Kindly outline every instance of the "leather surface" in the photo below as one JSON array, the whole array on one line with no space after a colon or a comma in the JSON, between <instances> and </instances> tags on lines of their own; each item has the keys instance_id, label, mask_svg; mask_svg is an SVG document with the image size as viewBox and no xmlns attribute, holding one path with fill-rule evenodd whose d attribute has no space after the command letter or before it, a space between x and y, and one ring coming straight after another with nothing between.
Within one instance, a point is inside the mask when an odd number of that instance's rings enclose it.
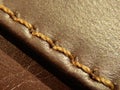
<instances>
[{"instance_id":1,"label":"leather surface","mask_svg":"<svg viewBox=\"0 0 120 90\"><path fill-rule=\"evenodd\" d=\"M45 58L39 57L39 61L41 60L42 61L43 65L38 64L41 62L37 62L36 62L38 57L34 54L35 55L29 54L31 52L24 46L21 47L21 43L19 46L17 42L17 41L8 34L5 32L1 32L6 30L4 29L6 28L0 28L0 52L1 50L0 57L0 68L2 68L0 72L1 77L0 78L0 90L8 90L12 89L14 90L18 90L22 88L22 90L37 90L35 89L52 90L70 90L70 87L69 87L59 80L56 76L52 74L47 70L45 69L49 68L42 60ZM31 86L28 89L28 87L30 84ZM28 76L28 74L30 76L30 80ZM36 87L35 84L38 83L38 84ZM34 82L30 82L33 80L34 80ZM27 85L23 83L28 83ZM47 66L48 67L43 67L43 66ZM23 80L20 79L23 78ZM10 79L11 81L11 82L9 81ZM4 54L4 58L3 56ZM11 59L12 57L12 61ZM22 67L22 71L21 69ZM14 77L15 75L15 79ZM29 72L31 73L28 73ZM2 86L3 85L5 86Z\"/></svg>"},{"instance_id":2,"label":"leather surface","mask_svg":"<svg viewBox=\"0 0 120 90\"><path fill-rule=\"evenodd\" d=\"M0 66L1 70L0 75L1 75L0 80L0 90L11 90L9 89L18 90L32 90L36 89L51 90L62 90L60 89L66 90L70 90L70 88L66 85L63 83L57 78L52 74L49 72L41 65L37 62L36 58L38 58L38 57L31 55L29 57L27 52L31 53L24 47L25 48L21 47L18 48L19 45L17 45L15 39L14 39L6 33L4 32L2 32L2 30L4 31L5 29L0 28L1 29L0 34L0 64L1 62ZM40 61L44 60L43 58L39 58ZM23 78L22 80L20 79ZM23 50L24 48L24 52ZM37 86L36 84L37 82ZM31 82L32 81L34 82Z\"/></svg>"},{"instance_id":3,"label":"leather surface","mask_svg":"<svg viewBox=\"0 0 120 90\"><path fill-rule=\"evenodd\" d=\"M34 90L32 89L41 90L51 90L41 82L31 74L23 69L23 68L12 59L8 56L1 50L0 51L0 72L1 70L0 74L1 72L0 77L0 89L3 90Z\"/></svg>"},{"instance_id":4,"label":"leather surface","mask_svg":"<svg viewBox=\"0 0 120 90\"><path fill-rule=\"evenodd\" d=\"M0 1L9 8L17 14L15 15L24 19L33 25L34 25L37 30L38 31L44 34L52 39L56 44L65 48L71 52L74 56L76 56L78 61L84 65L88 66L97 76L101 76L109 80L114 83L115 87L114 89L116 90L120 90L120 59L119 61L120 55L120 47L119 49L120 43L119 37L120 31L120 14L119 16L120 10L120 1L118 0L84 0L76 0L72 1L60 0L20 0L18 1L7 0L3 1ZM95 90L111 90L107 86L103 84L92 79L87 73L80 69L72 65L68 57L67 57L63 54L50 48L48 42L44 41L39 38L35 37L30 34L28 29L25 26L13 21L9 16L9 15L1 11L0 12L0 23L6 27L10 29L7 29L12 33L19 37L25 43L41 55L47 58L49 62L53 63L57 68L58 66L58 70L61 70L66 74L73 77L88 88L88 89Z\"/></svg>"}]
</instances>

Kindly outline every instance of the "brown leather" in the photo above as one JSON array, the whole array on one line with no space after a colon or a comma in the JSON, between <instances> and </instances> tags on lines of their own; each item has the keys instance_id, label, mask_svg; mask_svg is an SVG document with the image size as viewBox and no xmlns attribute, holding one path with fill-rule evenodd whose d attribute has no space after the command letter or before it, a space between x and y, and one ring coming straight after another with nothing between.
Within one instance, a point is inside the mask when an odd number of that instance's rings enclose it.
<instances>
[{"instance_id":1,"label":"brown leather","mask_svg":"<svg viewBox=\"0 0 120 90\"><path fill-rule=\"evenodd\" d=\"M1 69L0 74L4 77L0 77L0 90L10 90L12 88L16 87L17 90L22 88L22 90L31 90L38 89L57 90L70 90L70 88L62 82L52 74L49 72L41 65L37 62L36 58L38 58L38 57L33 56L28 54L27 52L32 53L25 48L27 47L18 47L20 46L16 44L15 39L14 39L6 33L1 32L2 31L6 30L1 28L0 34L0 50L2 50L0 55L0 59L2 64L0 64L0 68L4 68L5 69ZM31 81L29 80L34 80L36 76L37 81L33 83L33 85L33 86L28 88L29 83L31 85L32 85ZM30 79L26 77L26 73L27 75L29 74L28 71L33 74L30 74L30 76L33 76ZM39 58L39 59L40 61L44 60L43 58ZM28 83L27 85L25 84L24 83L28 79L27 83ZM2 57L3 55L4 54L5 58L7 58L7 60ZM22 71L20 72L17 70L21 70L22 67ZM36 82L38 83L36 87L35 84ZM16 67L16 65L19 65L19 67ZM12 76L16 76L16 80L14 77ZM10 79L13 82L9 82ZM8 54L6 56L4 53ZM14 59L13 60L9 59L10 58ZM21 83L21 82L24 84L21 85ZM18 72L14 72L14 70L16 71ZM11 67L12 69L12 70L10 69ZM23 80L20 79L23 78ZM5 84L4 85L4 86L1 85ZM21 87L25 86L24 87L24 88ZM9 62L10 64L7 63ZM5 77L6 79L3 78ZM46 87L48 88L43 88ZM37 86L39 85L39 87ZM2 35L4 36L1 36ZM9 58L8 57L9 55ZM6 66L8 67L5 67Z\"/></svg>"},{"instance_id":2,"label":"brown leather","mask_svg":"<svg viewBox=\"0 0 120 90\"><path fill-rule=\"evenodd\" d=\"M120 24L120 15L119 17L120 9L120 1L118 0L81 0L74 0L70 1L60 0L33 0L17 0L13 2L12 0L6 0L0 2L10 9L15 13L15 17L21 18L33 25L32 29L34 29L42 33L46 36L52 39L56 45L64 48L57 50L54 48L49 46L51 41L48 42L48 38L43 40L43 39L37 37L32 35L26 26L21 24L22 22L16 20L8 13L6 13L1 10L0 13L0 24L5 26L10 32L20 38L24 43L30 47L35 51L41 55L47 58L47 60L57 67L58 70L63 72L76 80L76 84L80 84L85 85L87 89L96 90L110 90L111 88L115 90L120 90L120 69L119 50L120 42L119 38L120 30L119 32ZM71 52L73 56L75 56L77 61L83 65L82 68L75 67L71 62L70 58ZM84 65L88 67L86 72L83 68ZM60 52L65 51L62 53ZM92 70L92 75L91 73Z\"/></svg>"},{"instance_id":3,"label":"brown leather","mask_svg":"<svg viewBox=\"0 0 120 90\"><path fill-rule=\"evenodd\" d=\"M0 90L34 90L32 89L39 90L51 90L41 82L31 74L27 71L22 68L21 66L8 56L1 50L0 51L0 72L1 70L0 75Z\"/></svg>"}]
</instances>

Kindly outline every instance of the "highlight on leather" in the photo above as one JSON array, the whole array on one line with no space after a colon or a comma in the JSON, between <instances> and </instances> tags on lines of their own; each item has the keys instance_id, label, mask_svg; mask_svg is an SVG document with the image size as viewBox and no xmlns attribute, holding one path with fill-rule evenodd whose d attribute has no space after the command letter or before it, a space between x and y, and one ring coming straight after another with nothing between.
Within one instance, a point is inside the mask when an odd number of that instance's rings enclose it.
<instances>
[{"instance_id":1,"label":"highlight on leather","mask_svg":"<svg viewBox=\"0 0 120 90\"><path fill-rule=\"evenodd\" d=\"M95 75L92 70L88 67L84 65L77 61L76 60L74 56L71 52L64 48L60 46L56 45L55 44L52 39L45 35L39 32L37 32L32 24L21 18L16 17L16 16L13 11L10 10L10 9L3 5L0 5L0 10L4 11L6 13L11 17L13 21L17 22L23 25L27 28L28 28L28 29L32 35L37 37L45 41L50 45L52 49L58 51L62 53L66 56L71 60L71 64L73 64L73 66L74 66L81 69L82 70L90 76L90 78L98 82L103 84L104 85L108 87L112 90L114 90L114 86L113 82L103 77Z\"/></svg>"}]
</instances>

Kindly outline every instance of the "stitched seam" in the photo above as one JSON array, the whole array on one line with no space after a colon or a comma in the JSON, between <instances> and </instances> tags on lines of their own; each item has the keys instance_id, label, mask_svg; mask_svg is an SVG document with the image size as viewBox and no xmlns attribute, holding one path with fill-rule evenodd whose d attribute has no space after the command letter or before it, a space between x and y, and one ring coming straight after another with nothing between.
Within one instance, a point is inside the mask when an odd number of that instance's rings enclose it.
<instances>
[{"instance_id":1,"label":"stitched seam","mask_svg":"<svg viewBox=\"0 0 120 90\"><path fill-rule=\"evenodd\" d=\"M35 31L35 28L32 24L21 18L16 17L16 16L13 11L10 10L10 9L3 5L0 5L0 10L4 11L6 13L11 17L13 21L17 22L23 25L27 28L28 28L28 29L32 35L37 37L45 41L50 45L52 49L58 51L62 53L70 59L73 66L77 66L76 67L81 69L90 76L90 78L98 82L103 84L104 85L108 87L112 90L114 90L114 86L113 82L103 77L95 75L93 71L88 67L84 65L77 61L72 53L68 50L60 46L56 45L55 44L52 39L45 35L39 32Z\"/></svg>"}]
</instances>

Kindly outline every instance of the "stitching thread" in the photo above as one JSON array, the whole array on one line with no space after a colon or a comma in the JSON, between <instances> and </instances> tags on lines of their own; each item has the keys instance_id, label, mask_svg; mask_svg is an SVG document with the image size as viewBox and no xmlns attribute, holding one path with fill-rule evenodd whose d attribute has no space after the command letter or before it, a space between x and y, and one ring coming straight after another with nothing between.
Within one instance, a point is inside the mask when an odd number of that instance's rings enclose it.
<instances>
[{"instance_id":1,"label":"stitching thread","mask_svg":"<svg viewBox=\"0 0 120 90\"><path fill-rule=\"evenodd\" d=\"M31 23L30 23L26 21L23 19L16 17L16 16L13 11L10 10L10 9L3 5L0 5L0 10L1 10L8 14L13 20L14 21L19 23L23 25L28 28L30 32L32 35L37 37L40 38L45 41L50 45L52 49L58 51L62 53L70 59L72 64L74 65L72 66L75 66L81 69L90 76L90 78L98 82L103 84L104 85L108 87L112 90L114 90L114 84L112 83L113 82L103 77L95 75L93 71L88 67L84 65L77 61L72 53L66 49L60 46L55 45L55 44L52 39L45 35L41 33L36 31L31 31L36 29L34 27Z\"/></svg>"}]
</instances>

